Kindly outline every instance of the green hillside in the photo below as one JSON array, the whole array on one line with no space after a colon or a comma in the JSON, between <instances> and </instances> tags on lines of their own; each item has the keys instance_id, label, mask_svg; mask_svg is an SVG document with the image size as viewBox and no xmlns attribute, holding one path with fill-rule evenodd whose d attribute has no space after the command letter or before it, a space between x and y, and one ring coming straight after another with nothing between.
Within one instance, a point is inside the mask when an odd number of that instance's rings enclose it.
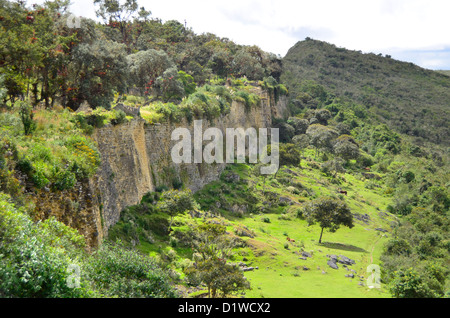
<instances>
[{"instance_id":1,"label":"green hillside","mask_svg":"<svg viewBox=\"0 0 450 318\"><path fill-rule=\"evenodd\" d=\"M449 146L449 123L450 78L440 73L421 68L411 63L397 61L387 56L373 54L363 54L359 51L352 51L324 42L309 39L298 43L291 48L283 60L283 82L288 85L293 98L297 100L303 80L312 80L324 86L334 95L344 98L349 98L356 102L363 104L379 120L388 124L397 131L414 137L417 142L428 141Z\"/></svg>"}]
</instances>

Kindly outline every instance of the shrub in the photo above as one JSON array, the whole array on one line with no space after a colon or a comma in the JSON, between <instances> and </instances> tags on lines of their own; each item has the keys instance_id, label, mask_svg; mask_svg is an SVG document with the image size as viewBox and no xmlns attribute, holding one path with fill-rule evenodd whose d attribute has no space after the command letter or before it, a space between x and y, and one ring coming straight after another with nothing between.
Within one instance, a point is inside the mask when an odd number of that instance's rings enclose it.
<instances>
[{"instance_id":1,"label":"shrub","mask_svg":"<svg viewBox=\"0 0 450 318\"><path fill-rule=\"evenodd\" d=\"M93 133L94 129L95 128L91 125L89 123L85 115L81 114L77 114L73 116L74 117L70 120L74 123L87 135L91 135Z\"/></svg>"},{"instance_id":2,"label":"shrub","mask_svg":"<svg viewBox=\"0 0 450 318\"><path fill-rule=\"evenodd\" d=\"M0 297L42 298L49 297L53 298L70 297L85 297L90 294L84 277L80 276L80 288L71 288L67 282L70 275L68 271L69 265L80 265L73 257L73 251L84 245L83 237L74 230L52 219L35 224L27 215L10 204L7 196L0 194L0 241L5 244L0 244Z\"/></svg>"},{"instance_id":3,"label":"shrub","mask_svg":"<svg viewBox=\"0 0 450 318\"><path fill-rule=\"evenodd\" d=\"M240 102L244 103L246 111L250 111L252 107L256 106L260 103L260 99L258 95L254 94L248 92L243 90L238 90L234 95L234 99Z\"/></svg>"},{"instance_id":4,"label":"shrub","mask_svg":"<svg viewBox=\"0 0 450 318\"><path fill-rule=\"evenodd\" d=\"M182 83L184 88L185 95L188 96L196 91L196 83L194 82L194 78L190 75L186 73L183 71L179 71L178 74L179 79Z\"/></svg>"},{"instance_id":5,"label":"shrub","mask_svg":"<svg viewBox=\"0 0 450 318\"><path fill-rule=\"evenodd\" d=\"M393 280L390 285L390 290L394 297L399 298L433 298L438 297L438 294L426 283L425 278L421 275L414 269L411 268L406 270L401 270L396 272Z\"/></svg>"},{"instance_id":6,"label":"shrub","mask_svg":"<svg viewBox=\"0 0 450 318\"><path fill-rule=\"evenodd\" d=\"M62 170L64 171L60 171L56 172L55 178L54 187L59 190L64 190L73 188L77 181L75 174L71 171L67 170Z\"/></svg>"},{"instance_id":7,"label":"shrub","mask_svg":"<svg viewBox=\"0 0 450 318\"><path fill-rule=\"evenodd\" d=\"M184 115L181 109L176 105L172 103L163 103L159 102L161 103L155 103L154 108L158 113L162 114L164 118L172 122L180 122Z\"/></svg>"},{"instance_id":8,"label":"shrub","mask_svg":"<svg viewBox=\"0 0 450 318\"><path fill-rule=\"evenodd\" d=\"M36 124L33 118L34 116L32 106L22 101L17 101L14 106L18 109L19 114L21 118L24 129L24 134L28 136L32 134L36 129Z\"/></svg>"},{"instance_id":9,"label":"shrub","mask_svg":"<svg viewBox=\"0 0 450 318\"><path fill-rule=\"evenodd\" d=\"M391 239L386 245L385 250L387 255L402 255L409 256L412 252L410 244L405 240L403 239Z\"/></svg>"},{"instance_id":10,"label":"shrub","mask_svg":"<svg viewBox=\"0 0 450 318\"><path fill-rule=\"evenodd\" d=\"M161 186L157 186L155 189L155 192L157 192L161 193L165 191L169 190L167 186L163 185L159 185Z\"/></svg>"},{"instance_id":11,"label":"shrub","mask_svg":"<svg viewBox=\"0 0 450 318\"><path fill-rule=\"evenodd\" d=\"M17 161L16 165L16 169L31 177L32 171L33 171L33 167L31 161L27 158L26 157Z\"/></svg>"},{"instance_id":12,"label":"shrub","mask_svg":"<svg viewBox=\"0 0 450 318\"><path fill-rule=\"evenodd\" d=\"M39 162L35 164L35 168L33 173L32 176L32 180L36 188L41 189L48 185L50 181L47 177L45 165Z\"/></svg>"},{"instance_id":13,"label":"shrub","mask_svg":"<svg viewBox=\"0 0 450 318\"><path fill-rule=\"evenodd\" d=\"M114 110L114 117L111 121L113 125L117 125L126 122L126 113L124 111L120 110Z\"/></svg>"},{"instance_id":14,"label":"shrub","mask_svg":"<svg viewBox=\"0 0 450 318\"><path fill-rule=\"evenodd\" d=\"M136 251L127 249L120 241L116 243L104 243L91 258L88 264L87 269L95 287L102 291L108 297L134 298L149 297L147 298L175 297L175 293L169 282L170 282L168 275L156 264L155 260Z\"/></svg>"}]
</instances>

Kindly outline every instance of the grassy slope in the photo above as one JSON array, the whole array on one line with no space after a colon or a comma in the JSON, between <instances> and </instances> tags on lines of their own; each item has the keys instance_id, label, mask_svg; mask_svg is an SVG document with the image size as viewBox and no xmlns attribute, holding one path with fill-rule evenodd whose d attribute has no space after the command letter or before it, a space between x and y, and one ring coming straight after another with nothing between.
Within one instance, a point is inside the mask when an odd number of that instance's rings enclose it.
<instances>
[{"instance_id":1,"label":"grassy slope","mask_svg":"<svg viewBox=\"0 0 450 318\"><path fill-rule=\"evenodd\" d=\"M322 244L317 243L321 229L317 226L308 226L306 222L296 217L297 205L281 208L282 213L251 213L242 218L229 216L229 224L234 227L246 226L257 235L253 238L242 238L247 242L248 247L237 250L233 261L243 261L250 266L258 266L259 269L245 274L252 284L252 290L246 293L246 297L276 297L291 298L314 297L390 297L384 287L380 290L359 286L360 276L365 276L360 280L365 283L368 276L367 266L371 264L379 264L379 259L386 236L374 228L383 228L389 230L394 217L383 213L390 199L383 194L383 189L369 190L364 187L364 181L353 175L346 174L342 176L345 180L339 187L348 190L348 195L345 199L353 213L367 214L371 217L368 224L356 220L354 229L342 228L335 233L324 232ZM328 179L321 174L320 170L311 168L304 164L304 168L288 168L298 175L293 178L293 182L301 182L315 197L319 195L335 195L338 186L329 184ZM337 271L327 265L327 254L344 255L355 260L356 264L350 267L356 271L356 277L352 279L344 276L351 273L341 266ZM264 181L250 174L246 176L241 167L233 166L230 171L238 171L245 181L255 186L253 191L262 192ZM275 187L267 179L265 190L290 197L296 202L310 199L289 193L285 186ZM201 203L209 189L219 185L218 182L209 185L196 196ZM312 252L313 257L306 260L299 259L301 251ZM295 239L295 243L287 243L286 236ZM232 191L228 197L239 196ZM270 218L270 223L264 222L263 218ZM309 270L303 270L303 266L307 266ZM227 211L220 211L226 215Z\"/></svg>"},{"instance_id":2,"label":"grassy slope","mask_svg":"<svg viewBox=\"0 0 450 318\"><path fill-rule=\"evenodd\" d=\"M367 189L366 184L359 171L352 170L333 179L323 174L318 167L319 163L314 158L314 150L308 149L303 154L307 159L302 162L302 167L282 167L275 178L271 176L264 179L253 174L251 165L237 164L229 166L220 180L211 183L195 194L195 198L203 211L209 211L216 215L213 219L226 225L230 236L241 235L235 230L244 228L253 233L255 237L239 236L246 243L244 247L235 248L231 262L243 262L259 269L244 273L251 283L252 290L246 292L246 297L251 298L267 297L272 298L336 297L343 298L391 297L385 286L380 289L372 289L358 284L361 280L365 285L369 274L366 270L369 264L380 264L380 257L384 243L392 234L379 232L374 228L382 228L390 231L396 220L394 216L384 212L387 205L391 203L391 196L384 194L384 180L376 182L379 188ZM302 203L324 195L338 196L337 188L347 189L349 195L343 198L355 214L367 214L370 218L367 223L354 219L355 226L351 229L343 227L334 233L324 231L322 244L318 243L320 232L319 225L308 226L307 222L296 216L301 207ZM165 265L170 267L183 278L182 265L188 259L192 259L192 250L179 243L172 245L168 235L153 235L152 242L147 241L144 235L139 235L139 243L137 247L144 253L163 259L171 258ZM327 266L327 254L344 255L356 261L355 265L349 267L356 271L355 278L348 278L344 275L352 273L340 265L338 271ZM196 218L192 218L189 213L175 218L174 229L182 232L196 224L211 220L211 214ZM145 215L155 229L161 227L162 223L156 222L156 218L165 216L155 211ZM289 197L294 204L285 206L277 204L279 197ZM240 180L231 182L223 178L226 174L239 175ZM247 206L246 213L231 212L235 206ZM313 254L312 258L305 260L300 259L302 250ZM130 223L128 219L117 224L111 232ZM120 237L127 242L136 237L129 234ZM304 190L293 192L291 185L296 185ZM295 243L286 241L287 236L295 240ZM186 297L194 297L198 292ZM307 271L303 270L304 265L308 267Z\"/></svg>"}]
</instances>

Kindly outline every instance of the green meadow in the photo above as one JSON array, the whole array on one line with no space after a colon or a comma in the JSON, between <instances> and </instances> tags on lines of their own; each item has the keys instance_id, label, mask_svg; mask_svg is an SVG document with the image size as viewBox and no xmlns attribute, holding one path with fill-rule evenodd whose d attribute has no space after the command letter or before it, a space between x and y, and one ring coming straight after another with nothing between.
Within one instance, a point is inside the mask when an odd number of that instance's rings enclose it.
<instances>
[{"instance_id":1,"label":"green meadow","mask_svg":"<svg viewBox=\"0 0 450 318\"><path fill-rule=\"evenodd\" d=\"M381 265L380 258L385 244L391 235L392 227L398 223L397 217L387 212L386 208L392 201L382 181L370 181L371 187L356 168L335 176L329 176L319 169L320 159L314 159L314 152L309 150L304 153L306 159L297 167L281 167L277 175L264 177L254 174L254 166L242 164L229 165L223 173L220 180L211 183L193 195L198 205L198 216L185 213L174 218L173 233L153 234L150 243L144 232L139 232L139 224L153 224L153 229L162 228L167 222L167 217L160 213L140 214L142 218L148 218L146 222L133 219L126 212L119 223L111 230L110 239L130 240L130 236L138 237L138 250L158 259L175 272L180 281L185 277L183 271L192 258L193 251L184 242L188 241L189 230L198 224L214 222L226 225L228 236L238 238L241 243L234 250L228 262L244 264L255 269L243 272L252 288L239 295L248 298L376 298L391 297L387 287L382 284L380 288L369 288L372 273L367 271L370 264ZM354 228L341 227L334 233L324 230L322 243L318 243L321 229L318 225L308 225L301 215L303 203L324 196L331 196L345 201L354 216ZM327 265L328 255L345 256L355 261L353 265L344 266L338 262L338 270ZM204 289L184 295L188 297L203 297ZM138 224L137 231L127 229L131 224ZM346 189L347 195L339 194L338 189ZM304 251L311 256L302 259ZM280 198L284 198L284 203L279 204Z\"/></svg>"},{"instance_id":2,"label":"green meadow","mask_svg":"<svg viewBox=\"0 0 450 318\"><path fill-rule=\"evenodd\" d=\"M251 213L242 217L228 217L231 226L239 228L243 226L253 231L254 237L244 239L249 247L238 249L235 254L235 261L242 261L248 266L259 268L245 273L253 288L246 293L246 297L292 298L315 297L390 297L384 287L377 289L367 287L367 280L371 274L367 272L367 267L372 264L379 264L384 243L390 235L375 228L390 230L391 222L395 222L394 216L384 212L390 200L384 195L381 189L377 191L369 190L364 187L366 181L347 173L339 177L343 180L339 187L348 191L348 195L344 199L353 213L369 215L367 223L355 220L353 229L343 227L334 233L324 231L322 243L318 243L321 228L317 225L309 226L307 222L298 217L298 212L301 208L301 202L317 196L328 195L336 195L337 187L329 186L329 181L319 170L310 168L306 164L304 168L289 168L288 170L296 175L290 182L300 183L312 193L312 197L306 198L291 193L283 186L279 186L275 177L265 181L248 175L247 183L257 182L254 187L258 192L263 188L284 197L289 197L294 204L280 209L274 213ZM355 264L346 268L339 264L339 270L327 266L328 256L333 255L343 255L354 260ZM301 259L302 251L313 255L305 260ZM242 168L234 167L233 169L242 174ZM352 278L344 276L352 273L356 276ZM282 178L286 174L282 172L277 177ZM287 241L288 237L296 242Z\"/></svg>"}]
</instances>

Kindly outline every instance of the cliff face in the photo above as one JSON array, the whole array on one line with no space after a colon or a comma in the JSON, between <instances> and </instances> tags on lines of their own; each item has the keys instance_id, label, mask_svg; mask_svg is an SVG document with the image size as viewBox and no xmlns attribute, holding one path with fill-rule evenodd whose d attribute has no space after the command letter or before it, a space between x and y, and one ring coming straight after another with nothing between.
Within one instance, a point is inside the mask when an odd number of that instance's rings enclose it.
<instances>
[{"instance_id":1,"label":"cliff face","mask_svg":"<svg viewBox=\"0 0 450 318\"><path fill-rule=\"evenodd\" d=\"M35 205L34 216L35 221L47 219L53 217L65 224L78 230L86 239L87 247L90 248L97 246L103 241L103 229L101 215L101 204L99 200L99 196L94 192L95 186L90 180L84 180L86 181L77 183L73 189L55 192L41 190L36 193L32 198Z\"/></svg>"},{"instance_id":2,"label":"cliff face","mask_svg":"<svg viewBox=\"0 0 450 318\"><path fill-rule=\"evenodd\" d=\"M159 186L165 185L170 188L175 183L180 183L195 192L211 181L217 180L226 164L174 164L171 157L171 149L177 142L171 140L172 131L179 127L187 128L194 136L194 124L186 121L176 124L170 123L150 125L141 119L136 119L125 124L98 129L94 134L101 156L101 165L96 176L92 179L91 191L97 194L101 212L102 228L97 231L102 233L98 238L107 237L108 229L119 220L121 211L128 206L138 204L144 195ZM286 99L282 98L276 103L268 93L258 90L262 102L258 106L246 112L244 104L232 102L230 113L213 121L203 120L203 132L210 127L218 128L225 134L225 128L261 128L270 127L273 117L283 117L287 115Z\"/></svg>"}]
</instances>

